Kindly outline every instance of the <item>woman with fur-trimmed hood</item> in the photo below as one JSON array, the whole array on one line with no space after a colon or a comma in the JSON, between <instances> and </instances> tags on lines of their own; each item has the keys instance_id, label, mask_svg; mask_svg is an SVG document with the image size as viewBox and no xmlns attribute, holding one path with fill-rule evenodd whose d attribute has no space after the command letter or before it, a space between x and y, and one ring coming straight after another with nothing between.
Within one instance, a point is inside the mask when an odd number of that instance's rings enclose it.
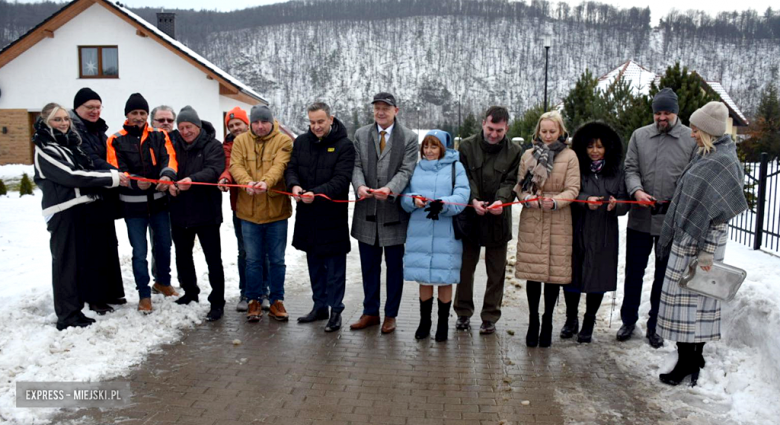
<instances>
[{"instance_id":1,"label":"woman with fur-trimmed hood","mask_svg":"<svg viewBox=\"0 0 780 425\"><path fill-rule=\"evenodd\" d=\"M571 145L579 160L581 176L581 187L577 200L604 202L600 204L575 203L572 207L573 225L574 230L572 284L564 287L564 293L567 309L567 321L561 332L561 338L570 338L578 331L578 306L581 293L586 293L586 310L582 328L577 337L578 343L590 343L596 317L605 292L616 290L617 280L619 237L618 216L625 215L629 208L628 204L619 204L614 201L628 199L622 162L623 146L620 137L609 125L599 122L591 122L583 125L575 133Z\"/></svg>"}]
</instances>

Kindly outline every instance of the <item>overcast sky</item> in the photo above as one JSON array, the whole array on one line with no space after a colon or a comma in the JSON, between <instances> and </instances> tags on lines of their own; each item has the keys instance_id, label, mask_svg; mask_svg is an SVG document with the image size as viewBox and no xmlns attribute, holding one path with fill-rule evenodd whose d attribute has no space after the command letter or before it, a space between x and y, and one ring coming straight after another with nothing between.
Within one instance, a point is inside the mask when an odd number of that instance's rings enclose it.
<instances>
[{"instance_id":1,"label":"overcast sky","mask_svg":"<svg viewBox=\"0 0 780 425\"><path fill-rule=\"evenodd\" d=\"M738 2L719 0L685 0L682 7L679 2L671 0L595 0L604 3L612 4L624 8L635 7L645 7L650 6L653 26L673 8L683 11L689 9L707 10L711 15L723 11L754 9L762 15L766 9L774 4L775 9L779 8L777 0L743 0ZM190 9L188 8L226 11L241 9L254 6L281 2L283 0L235 0L218 2L213 0L120 0L120 2L131 7L160 7ZM579 0L565 0L574 6L582 2ZM33 2L36 0L18 0L24 2Z\"/></svg>"}]
</instances>

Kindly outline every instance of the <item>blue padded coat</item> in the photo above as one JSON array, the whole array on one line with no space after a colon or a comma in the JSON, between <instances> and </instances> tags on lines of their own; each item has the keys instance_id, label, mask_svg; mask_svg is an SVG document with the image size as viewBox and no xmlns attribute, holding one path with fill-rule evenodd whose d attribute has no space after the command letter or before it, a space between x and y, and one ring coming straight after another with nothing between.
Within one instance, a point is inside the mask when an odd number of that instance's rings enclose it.
<instances>
[{"instance_id":1,"label":"blue padded coat","mask_svg":"<svg viewBox=\"0 0 780 425\"><path fill-rule=\"evenodd\" d=\"M459 283L462 254L462 241L455 239L452 220L454 216L462 212L465 206L445 204L438 220L427 219L428 212L423 209L415 207L413 198L402 196L401 201L404 210L411 213L408 228L404 259L404 279L428 285L446 285ZM464 204L468 203L470 188L465 169L459 160L459 152L448 148L443 159L431 161L423 159L417 164L411 180L404 193L408 195L418 195L433 200L438 199L443 201ZM455 183L453 188L453 163L455 175Z\"/></svg>"}]
</instances>

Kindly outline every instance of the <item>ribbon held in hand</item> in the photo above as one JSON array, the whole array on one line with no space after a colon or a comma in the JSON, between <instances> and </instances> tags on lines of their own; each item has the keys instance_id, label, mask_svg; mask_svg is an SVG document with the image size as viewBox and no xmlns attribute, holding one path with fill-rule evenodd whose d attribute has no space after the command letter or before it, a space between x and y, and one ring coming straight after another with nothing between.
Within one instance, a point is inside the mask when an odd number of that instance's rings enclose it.
<instances>
[{"instance_id":1,"label":"ribbon held in hand","mask_svg":"<svg viewBox=\"0 0 780 425\"><path fill-rule=\"evenodd\" d=\"M434 220L439 220L439 215L443 209L443 201L439 200L430 201L424 210L428 212L426 218Z\"/></svg>"}]
</instances>

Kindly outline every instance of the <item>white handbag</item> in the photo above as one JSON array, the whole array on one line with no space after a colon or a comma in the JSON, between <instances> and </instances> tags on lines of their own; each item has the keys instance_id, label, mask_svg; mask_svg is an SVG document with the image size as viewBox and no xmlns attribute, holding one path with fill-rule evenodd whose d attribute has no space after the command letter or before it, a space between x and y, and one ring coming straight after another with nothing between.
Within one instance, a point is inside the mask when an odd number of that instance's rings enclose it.
<instances>
[{"instance_id":1,"label":"white handbag","mask_svg":"<svg viewBox=\"0 0 780 425\"><path fill-rule=\"evenodd\" d=\"M679 283L680 287L684 288L692 292L723 301L729 301L733 299L748 273L745 270L719 262L714 262L709 272L698 268L698 261L695 257L690 263L687 270Z\"/></svg>"}]
</instances>

